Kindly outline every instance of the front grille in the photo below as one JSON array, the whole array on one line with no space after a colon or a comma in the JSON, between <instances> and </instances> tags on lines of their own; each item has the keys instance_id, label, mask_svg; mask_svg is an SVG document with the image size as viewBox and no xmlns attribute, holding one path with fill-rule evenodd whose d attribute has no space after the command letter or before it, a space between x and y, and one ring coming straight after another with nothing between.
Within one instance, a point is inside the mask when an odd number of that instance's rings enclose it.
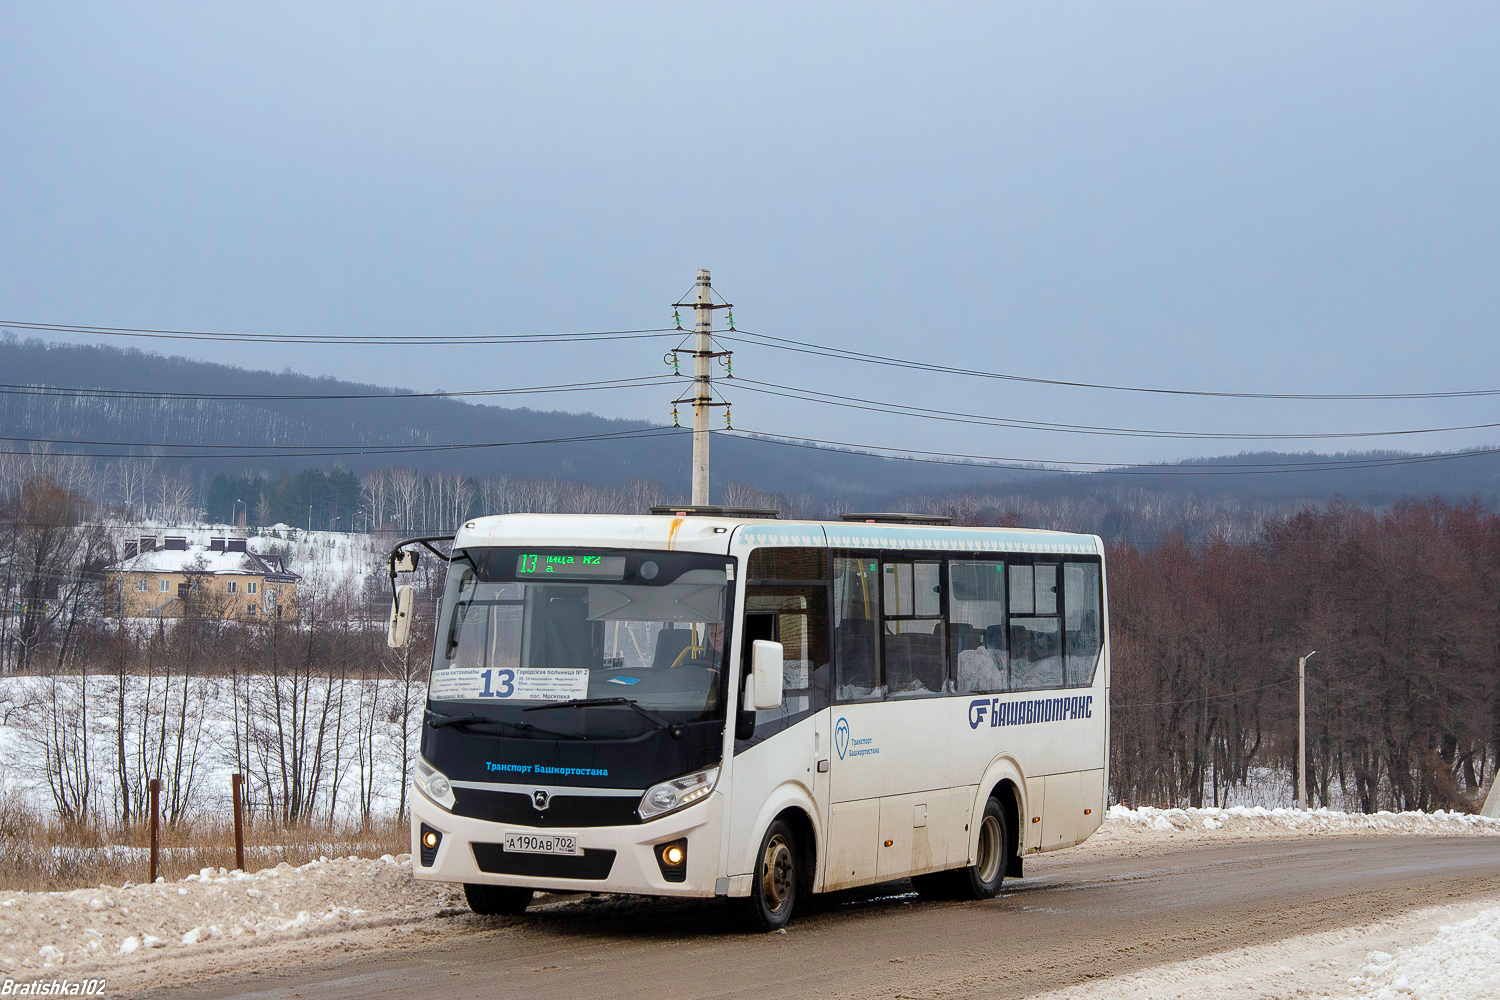
<instances>
[{"instance_id":1,"label":"front grille","mask_svg":"<svg viewBox=\"0 0 1500 1000\"><path fill-rule=\"evenodd\" d=\"M583 796L560 793L552 795L547 810L536 810L529 794L469 788L454 786L455 797L454 814L477 819L542 828L562 828L639 825L641 821L636 811L640 801L638 795Z\"/></svg>"},{"instance_id":2,"label":"front grille","mask_svg":"<svg viewBox=\"0 0 1500 1000\"><path fill-rule=\"evenodd\" d=\"M472 843L472 849L478 867L483 873L588 880L602 880L608 877L617 853L608 849L584 849L582 856L574 856L513 852L506 852L500 843Z\"/></svg>"}]
</instances>

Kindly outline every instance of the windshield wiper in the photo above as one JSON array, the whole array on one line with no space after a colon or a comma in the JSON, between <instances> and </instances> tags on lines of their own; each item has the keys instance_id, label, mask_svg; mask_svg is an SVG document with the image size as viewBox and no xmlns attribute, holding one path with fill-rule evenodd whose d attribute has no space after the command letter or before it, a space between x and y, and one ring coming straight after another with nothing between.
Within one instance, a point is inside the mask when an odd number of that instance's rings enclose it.
<instances>
[{"instance_id":1,"label":"windshield wiper","mask_svg":"<svg viewBox=\"0 0 1500 1000\"><path fill-rule=\"evenodd\" d=\"M669 721L641 705L636 700L624 697L603 697L576 699L533 706L523 709L526 712L564 708L576 708L624 705L653 723L656 729L669 730L674 739L681 739L685 733L684 727Z\"/></svg>"},{"instance_id":2,"label":"windshield wiper","mask_svg":"<svg viewBox=\"0 0 1500 1000\"><path fill-rule=\"evenodd\" d=\"M467 728L474 725L491 725L507 727L520 731L567 739L587 739L587 736L551 730L523 722L515 722L487 717L472 713L459 716L452 716L429 710L427 724L433 729L451 726Z\"/></svg>"},{"instance_id":3,"label":"windshield wiper","mask_svg":"<svg viewBox=\"0 0 1500 1000\"><path fill-rule=\"evenodd\" d=\"M448 715L429 710L427 724L433 728L440 728L448 726L464 726L474 723L499 722L473 713L467 715L457 716Z\"/></svg>"}]
</instances>

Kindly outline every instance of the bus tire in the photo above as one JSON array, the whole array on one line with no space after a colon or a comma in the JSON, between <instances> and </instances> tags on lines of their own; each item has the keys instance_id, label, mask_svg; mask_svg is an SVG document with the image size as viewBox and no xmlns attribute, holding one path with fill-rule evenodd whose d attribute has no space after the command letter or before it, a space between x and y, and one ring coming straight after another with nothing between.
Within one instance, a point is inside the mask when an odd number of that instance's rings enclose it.
<instances>
[{"instance_id":1,"label":"bus tire","mask_svg":"<svg viewBox=\"0 0 1500 1000\"><path fill-rule=\"evenodd\" d=\"M757 855L750 896L744 903L743 915L748 929L754 932L770 932L782 928L790 919L804 877L801 870L799 845L794 831L786 821L777 818L767 829Z\"/></svg>"},{"instance_id":2,"label":"bus tire","mask_svg":"<svg viewBox=\"0 0 1500 1000\"><path fill-rule=\"evenodd\" d=\"M479 915L520 915L527 909L534 895L533 890L526 888L465 883L464 888L465 898L472 912Z\"/></svg>"},{"instance_id":3,"label":"bus tire","mask_svg":"<svg viewBox=\"0 0 1500 1000\"><path fill-rule=\"evenodd\" d=\"M954 872L956 895L959 899L976 900L992 898L998 895L1010 862L1009 836L1004 809L995 797L989 797L980 819L975 863Z\"/></svg>"}]
</instances>

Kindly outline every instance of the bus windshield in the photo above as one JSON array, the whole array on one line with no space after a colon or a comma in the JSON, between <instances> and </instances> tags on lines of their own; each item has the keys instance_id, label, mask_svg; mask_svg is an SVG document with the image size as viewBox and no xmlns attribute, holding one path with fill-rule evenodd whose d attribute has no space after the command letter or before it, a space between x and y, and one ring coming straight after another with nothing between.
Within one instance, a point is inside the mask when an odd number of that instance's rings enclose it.
<instances>
[{"instance_id":1,"label":"bus windshield","mask_svg":"<svg viewBox=\"0 0 1500 1000\"><path fill-rule=\"evenodd\" d=\"M520 709L483 714L577 732L578 723L564 721L565 711L539 713L535 710L567 701L613 699L611 705L643 708L676 723L716 716L724 700L725 621L729 595L725 557L675 553L492 548L454 553L437 629L429 697L432 702L454 702L453 711L469 714L487 707Z\"/></svg>"}]
</instances>

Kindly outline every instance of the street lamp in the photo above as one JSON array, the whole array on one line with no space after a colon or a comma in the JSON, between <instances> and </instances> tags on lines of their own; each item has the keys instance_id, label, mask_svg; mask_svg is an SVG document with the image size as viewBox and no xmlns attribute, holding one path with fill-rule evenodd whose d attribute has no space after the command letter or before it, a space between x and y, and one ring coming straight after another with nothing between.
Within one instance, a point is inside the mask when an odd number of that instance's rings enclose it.
<instances>
[{"instance_id":1,"label":"street lamp","mask_svg":"<svg viewBox=\"0 0 1500 1000\"><path fill-rule=\"evenodd\" d=\"M339 516L334 516L330 523L330 531L337 531L336 524L342 518Z\"/></svg>"},{"instance_id":2,"label":"street lamp","mask_svg":"<svg viewBox=\"0 0 1500 1000\"><path fill-rule=\"evenodd\" d=\"M235 511L238 505L244 505L245 503L242 499L236 498L232 506L231 517L231 522L235 522ZM248 505L245 504L247 512L248 514Z\"/></svg>"},{"instance_id":3,"label":"street lamp","mask_svg":"<svg viewBox=\"0 0 1500 1000\"><path fill-rule=\"evenodd\" d=\"M1315 650L1299 657L1298 664L1299 700L1299 721L1297 791L1297 803L1299 809L1307 809L1306 791L1306 730L1305 707L1305 663L1319 652Z\"/></svg>"}]
</instances>

